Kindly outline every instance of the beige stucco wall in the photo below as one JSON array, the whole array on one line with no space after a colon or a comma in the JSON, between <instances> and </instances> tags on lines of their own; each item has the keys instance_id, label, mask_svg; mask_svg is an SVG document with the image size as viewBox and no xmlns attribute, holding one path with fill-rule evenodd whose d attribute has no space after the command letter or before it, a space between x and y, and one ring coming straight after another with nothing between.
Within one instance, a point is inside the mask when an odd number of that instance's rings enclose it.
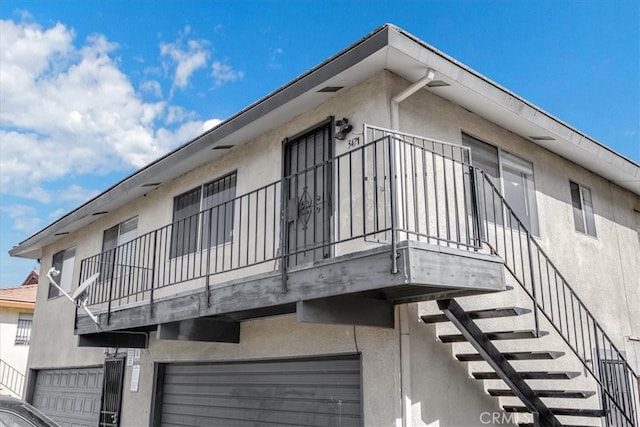
<instances>
[{"instance_id":1,"label":"beige stucco wall","mask_svg":"<svg viewBox=\"0 0 640 427\"><path fill-rule=\"evenodd\" d=\"M618 345L628 353L638 369L640 348L626 337L640 335L640 283L640 248L632 210L640 207L640 200L637 196L538 146L426 91L420 91L400 105L400 131L458 143L464 131L526 159L534 164L540 235L538 240ZM104 349L78 349L73 331L73 306L62 297L47 301L46 273L55 252L73 246L77 247L73 287L77 286L81 259L100 253L103 230L138 214L138 235L168 224L172 219L173 197L233 170L238 170L237 191L238 195L280 178L282 140L322 121L331 115L349 118L354 127L353 136L357 136L365 122L389 128L389 98L409 84L386 71L350 90L341 91L324 104L295 118L290 122L230 151L216 161L202 166L154 190L130 205L102 217L79 232L70 234L44 250L38 295L38 313L35 318L29 366L33 369L96 365L104 360ZM141 384L138 393L125 392L123 420L139 419L141 409L148 420L154 361L242 359L349 352L354 351L353 327L304 325L287 316L242 323L240 345L152 341L149 349L143 351ZM418 323L415 315L411 326L412 418L426 425L477 425L478 410L495 411L495 401L480 393L481 388L465 376L464 369L434 340L433 331ZM398 331L357 327L358 345L363 354L364 404L366 425L393 425L401 415L399 387L400 368ZM593 194L598 238L587 237L574 231L568 183L570 179L589 187ZM464 408L456 410L446 403L458 400L465 400ZM348 150L345 142L336 142L336 155ZM128 367L125 389L129 387L130 371Z\"/></svg>"}]
</instances>

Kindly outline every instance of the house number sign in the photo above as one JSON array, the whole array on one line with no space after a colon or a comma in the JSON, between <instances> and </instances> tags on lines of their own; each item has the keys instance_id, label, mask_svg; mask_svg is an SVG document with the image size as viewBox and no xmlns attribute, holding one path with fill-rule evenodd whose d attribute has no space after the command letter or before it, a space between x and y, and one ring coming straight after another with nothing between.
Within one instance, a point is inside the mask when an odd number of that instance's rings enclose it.
<instances>
[{"instance_id":1,"label":"house number sign","mask_svg":"<svg viewBox=\"0 0 640 427\"><path fill-rule=\"evenodd\" d=\"M359 136L354 136L356 137L350 138L347 141L347 145L349 149L352 149L361 145L362 144L361 140Z\"/></svg>"}]
</instances>

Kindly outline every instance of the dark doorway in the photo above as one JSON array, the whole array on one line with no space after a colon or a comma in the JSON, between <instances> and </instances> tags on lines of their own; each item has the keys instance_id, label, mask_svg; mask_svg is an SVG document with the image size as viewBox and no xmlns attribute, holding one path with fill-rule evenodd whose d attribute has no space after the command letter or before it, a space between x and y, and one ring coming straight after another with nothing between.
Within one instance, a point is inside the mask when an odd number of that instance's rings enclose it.
<instances>
[{"instance_id":1,"label":"dark doorway","mask_svg":"<svg viewBox=\"0 0 640 427\"><path fill-rule=\"evenodd\" d=\"M124 373L125 359L119 357L105 359L104 372L103 389L99 422L99 427L118 427L120 414Z\"/></svg>"},{"instance_id":2,"label":"dark doorway","mask_svg":"<svg viewBox=\"0 0 640 427\"><path fill-rule=\"evenodd\" d=\"M331 228L330 224L331 214L331 187L332 179L330 160L332 156L332 138L333 120L328 120L320 125L297 136L285 140L284 149L284 177L285 227L285 241L286 267L293 266L328 258L331 252L330 244Z\"/></svg>"}]
</instances>

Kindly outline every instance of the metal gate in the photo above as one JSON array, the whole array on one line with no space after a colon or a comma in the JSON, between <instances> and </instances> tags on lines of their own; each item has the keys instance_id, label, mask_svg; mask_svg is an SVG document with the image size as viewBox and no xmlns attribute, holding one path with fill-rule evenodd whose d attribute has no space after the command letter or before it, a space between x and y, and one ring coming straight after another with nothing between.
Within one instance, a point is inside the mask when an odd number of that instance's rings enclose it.
<instances>
[{"instance_id":1,"label":"metal gate","mask_svg":"<svg viewBox=\"0 0 640 427\"><path fill-rule=\"evenodd\" d=\"M109 358L105 360L104 369L104 374L103 389L99 422L99 427L118 427L121 407L125 360L124 358L117 357L115 358Z\"/></svg>"},{"instance_id":2,"label":"metal gate","mask_svg":"<svg viewBox=\"0 0 640 427\"><path fill-rule=\"evenodd\" d=\"M328 120L319 126L294 137L285 140L283 165L286 231L285 244L286 266L289 267L330 257L330 243L331 229L330 225L331 211L331 185L332 181L330 160L332 155L332 138L333 120Z\"/></svg>"}]
</instances>

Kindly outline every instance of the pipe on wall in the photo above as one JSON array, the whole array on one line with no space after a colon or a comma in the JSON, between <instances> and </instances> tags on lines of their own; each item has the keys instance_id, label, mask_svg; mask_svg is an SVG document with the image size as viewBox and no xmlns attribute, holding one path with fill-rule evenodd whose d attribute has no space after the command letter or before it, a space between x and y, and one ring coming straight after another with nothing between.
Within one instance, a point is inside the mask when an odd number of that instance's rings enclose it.
<instances>
[{"instance_id":1,"label":"pipe on wall","mask_svg":"<svg viewBox=\"0 0 640 427\"><path fill-rule=\"evenodd\" d=\"M411 383L410 328L410 318L407 304L403 304L398 307L399 329L400 385L402 420L402 427L409 427L413 424L412 419ZM399 104L435 79L435 71L429 67L426 72L425 76L391 98L390 102L391 130L399 130Z\"/></svg>"}]
</instances>

